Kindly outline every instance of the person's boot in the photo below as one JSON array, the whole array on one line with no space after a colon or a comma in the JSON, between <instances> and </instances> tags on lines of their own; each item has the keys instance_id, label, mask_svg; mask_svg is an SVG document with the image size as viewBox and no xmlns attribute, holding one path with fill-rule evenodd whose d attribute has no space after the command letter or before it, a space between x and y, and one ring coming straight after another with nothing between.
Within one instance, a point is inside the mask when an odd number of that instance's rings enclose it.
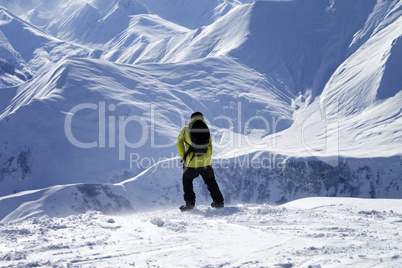
<instances>
[{"instance_id":1,"label":"person's boot","mask_svg":"<svg viewBox=\"0 0 402 268\"><path fill-rule=\"evenodd\" d=\"M180 207L179 209L183 212L185 212L193 209L194 208L194 204L190 203L187 203L186 201L186 205L184 205L180 206Z\"/></svg>"},{"instance_id":2,"label":"person's boot","mask_svg":"<svg viewBox=\"0 0 402 268\"><path fill-rule=\"evenodd\" d=\"M195 207L191 205L183 205L178 208L182 211L180 212L185 212L193 209Z\"/></svg>"},{"instance_id":3,"label":"person's boot","mask_svg":"<svg viewBox=\"0 0 402 268\"><path fill-rule=\"evenodd\" d=\"M211 202L211 207L216 208L224 208L224 203L217 203L213 202L212 204Z\"/></svg>"}]
</instances>

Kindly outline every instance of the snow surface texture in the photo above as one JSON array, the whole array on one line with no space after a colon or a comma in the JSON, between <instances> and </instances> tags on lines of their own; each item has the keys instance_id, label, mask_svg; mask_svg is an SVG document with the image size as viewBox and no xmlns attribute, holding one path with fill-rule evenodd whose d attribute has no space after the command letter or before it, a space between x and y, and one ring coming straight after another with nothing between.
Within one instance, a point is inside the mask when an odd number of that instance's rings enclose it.
<instances>
[{"instance_id":1,"label":"snow surface texture","mask_svg":"<svg viewBox=\"0 0 402 268\"><path fill-rule=\"evenodd\" d=\"M193 211L183 214L178 209L143 212L128 216L108 216L95 212L61 218L35 217L18 224L9 223L0 225L1 242L0 247L0 263L6 267L35 267L39 266L54 267L238 267L396 267L402 266L401 245L402 204L401 200L334 198L310 198L295 201L278 207L266 205L237 205L218 210L200 206Z\"/></svg>"},{"instance_id":2,"label":"snow surface texture","mask_svg":"<svg viewBox=\"0 0 402 268\"><path fill-rule=\"evenodd\" d=\"M108 262L133 264L130 256L138 256L136 265L158 265L167 262L181 266L282 266L368 264L387 267L400 264L399 247L400 211L389 212L393 200L382 201L378 198L402 198L402 88L401 71L402 1L347 0L251 1L212 0L198 1L166 0L74 0L16 1L0 0L0 55L0 213L1 227L0 260L9 265L97 265ZM216 177L229 207L221 212L205 208L211 201L201 179L195 181L198 210L185 216L171 210L182 204L181 169L175 144L178 133L195 110L203 112L210 126L214 143L214 164ZM345 201L345 207L335 199L313 199L318 209L304 207L308 199L301 200L302 208L289 201L315 196L377 198L375 201ZM111 254L104 255L103 247L115 247L119 240L128 241L127 231L144 250L135 252L125 243ZM94 212L73 216L88 211L100 211L107 214L136 212L135 216L110 218ZM92 243L81 231L93 227L91 236L101 237ZM333 206L324 209L318 207L327 202L336 202ZM205 254L198 259L192 258L198 250ZM208 240L220 236L219 245ZM374 208L359 208L366 202ZM188 248L194 251L181 259ZM185 245L179 248L171 247L172 243ZM37 239L49 239L39 245ZM255 244L245 241L252 236ZM369 243L375 237L379 243Z\"/></svg>"}]
</instances>

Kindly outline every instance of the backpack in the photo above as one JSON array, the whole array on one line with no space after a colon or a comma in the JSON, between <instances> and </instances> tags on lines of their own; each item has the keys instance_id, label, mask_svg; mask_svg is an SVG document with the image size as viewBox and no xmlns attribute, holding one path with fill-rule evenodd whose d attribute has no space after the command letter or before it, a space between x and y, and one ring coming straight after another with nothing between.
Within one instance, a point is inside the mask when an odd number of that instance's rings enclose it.
<instances>
[{"instance_id":1,"label":"backpack","mask_svg":"<svg viewBox=\"0 0 402 268\"><path fill-rule=\"evenodd\" d=\"M193 152L193 156L190 160L190 163L194 157L198 157L203 155L208 151L210 138L210 132L208 127L204 121L202 120L197 120L193 122L189 125L189 127L190 135L192 144L190 145L183 158L183 162L186 158L190 152Z\"/></svg>"}]
</instances>

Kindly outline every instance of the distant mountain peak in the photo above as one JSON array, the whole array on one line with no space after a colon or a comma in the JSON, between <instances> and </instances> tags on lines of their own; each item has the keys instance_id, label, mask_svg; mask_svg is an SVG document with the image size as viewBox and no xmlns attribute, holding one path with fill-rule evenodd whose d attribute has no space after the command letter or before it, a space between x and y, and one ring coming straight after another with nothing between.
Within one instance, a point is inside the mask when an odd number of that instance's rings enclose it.
<instances>
[{"instance_id":1,"label":"distant mountain peak","mask_svg":"<svg viewBox=\"0 0 402 268\"><path fill-rule=\"evenodd\" d=\"M15 15L10 11L4 7L2 6L0 6L0 20L9 20L13 19L20 20L20 18Z\"/></svg>"},{"instance_id":2,"label":"distant mountain peak","mask_svg":"<svg viewBox=\"0 0 402 268\"><path fill-rule=\"evenodd\" d=\"M144 14L148 13L148 9L140 2L135 0L119 0L117 4L117 5L125 10L129 15L140 14Z\"/></svg>"}]
</instances>

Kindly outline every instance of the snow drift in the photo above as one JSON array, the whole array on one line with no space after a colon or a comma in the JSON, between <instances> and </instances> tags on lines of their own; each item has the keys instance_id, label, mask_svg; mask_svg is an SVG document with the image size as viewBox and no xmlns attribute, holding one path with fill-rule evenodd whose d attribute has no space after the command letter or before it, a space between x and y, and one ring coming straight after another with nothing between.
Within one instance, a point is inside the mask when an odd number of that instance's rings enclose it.
<instances>
[{"instance_id":1,"label":"snow drift","mask_svg":"<svg viewBox=\"0 0 402 268\"><path fill-rule=\"evenodd\" d=\"M276 207L266 205L237 205L218 210L203 206L199 206L191 212L184 214L176 209L172 210L166 209L121 216L111 216L92 211L83 214L60 218L46 216L30 218L24 222L0 224L0 232L2 240L0 258L5 265L14 266L147 266L151 264L155 266L194 267L201 265L211 267L246 267L255 266L272 267L327 266L372 266L379 267L400 266L402 262L400 255L400 229L402 208L401 200L345 198L306 198Z\"/></svg>"}]
</instances>

